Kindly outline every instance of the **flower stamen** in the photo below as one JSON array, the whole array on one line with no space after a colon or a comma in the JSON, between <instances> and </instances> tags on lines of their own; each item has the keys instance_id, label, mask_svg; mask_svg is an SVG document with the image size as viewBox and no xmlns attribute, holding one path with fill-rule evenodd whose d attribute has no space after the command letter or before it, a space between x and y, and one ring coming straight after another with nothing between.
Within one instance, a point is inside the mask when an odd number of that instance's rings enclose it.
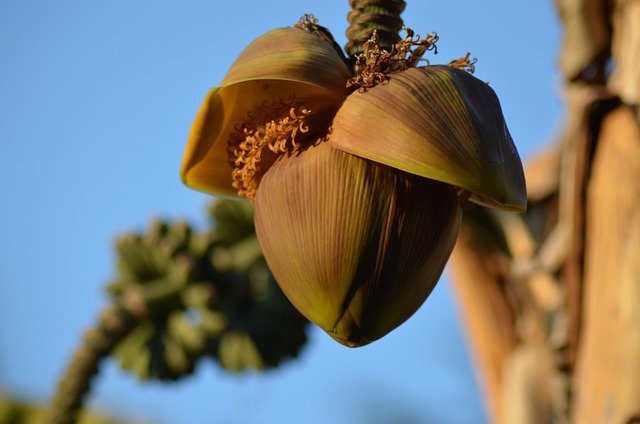
<instances>
[{"instance_id":1,"label":"flower stamen","mask_svg":"<svg viewBox=\"0 0 640 424\"><path fill-rule=\"evenodd\" d=\"M353 88L364 90L371 88L387 80L387 75L393 73L400 72L417 65L426 51L432 51L437 54L436 43L439 37L436 33L427 33L426 38L422 38L414 33L410 28L404 28L407 35L404 39L392 46L390 53L380 47L377 33L375 30L371 39L364 44L364 52L356 56L354 68L355 76L347 81L347 88Z\"/></svg>"},{"instance_id":2,"label":"flower stamen","mask_svg":"<svg viewBox=\"0 0 640 424\"><path fill-rule=\"evenodd\" d=\"M232 169L233 187L238 190L238 195L246 197L252 201L263 173L279 156L293 154L300 150L307 143L296 140L296 135L309 133L308 119L311 114L311 109L296 102L293 96L289 100L277 99L266 101L256 110L248 115L247 119L241 124L236 126L235 130L230 137L228 147L229 159Z\"/></svg>"},{"instance_id":3,"label":"flower stamen","mask_svg":"<svg viewBox=\"0 0 640 424\"><path fill-rule=\"evenodd\" d=\"M477 62L477 58L470 59L470 54L468 51L465 56L454 60L449 63L448 66L464 70L471 74L473 74L475 70L475 63Z\"/></svg>"}]
</instances>

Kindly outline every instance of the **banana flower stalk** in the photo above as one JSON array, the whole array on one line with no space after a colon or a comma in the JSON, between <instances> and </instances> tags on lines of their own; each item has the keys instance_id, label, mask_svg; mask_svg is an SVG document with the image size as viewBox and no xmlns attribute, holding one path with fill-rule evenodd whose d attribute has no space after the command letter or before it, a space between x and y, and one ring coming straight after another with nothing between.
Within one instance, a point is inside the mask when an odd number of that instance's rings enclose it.
<instances>
[{"instance_id":1,"label":"banana flower stalk","mask_svg":"<svg viewBox=\"0 0 640 424\"><path fill-rule=\"evenodd\" d=\"M244 196L254 203L256 231L268 265L286 296L302 313L340 343L350 347L363 346L386 335L409 318L423 304L440 277L457 237L464 201L509 211L523 212L527 206L523 168L493 89L467 72L474 65L465 58L447 65L415 67L421 54L435 47L436 35L421 39L407 29L407 37L388 52L379 48L375 35L365 46L365 50L350 67L328 31L306 16L294 27L275 29L253 41L238 57L219 86L208 92L191 128L181 168L181 178L187 186L216 196Z\"/></svg>"}]
</instances>

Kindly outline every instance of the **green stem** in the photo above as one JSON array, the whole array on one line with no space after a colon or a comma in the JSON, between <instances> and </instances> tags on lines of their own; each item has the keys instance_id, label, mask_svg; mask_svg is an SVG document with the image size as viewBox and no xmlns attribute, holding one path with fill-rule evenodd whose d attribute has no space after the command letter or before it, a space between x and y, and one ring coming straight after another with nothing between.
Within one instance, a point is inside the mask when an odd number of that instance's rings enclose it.
<instances>
[{"instance_id":1,"label":"green stem","mask_svg":"<svg viewBox=\"0 0 640 424\"><path fill-rule=\"evenodd\" d=\"M97 327L86 332L82 343L73 356L64 375L60 381L51 403L48 413L47 422L53 424L72 424L77 422L78 414L82 407L86 396L90 390L92 379L98 372L100 362L110 354L117 343L135 327L137 321L131 313L120 307L115 306L107 309L101 315Z\"/></svg>"},{"instance_id":2,"label":"green stem","mask_svg":"<svg viewBox=\"0 0 640 424\"><path fill-rule=\"evenodd\" d=\"M399 33L403 27L403 22L400 16L406 5L405 0L350 0L350 4L352 9L347 18L350 24L346 32L347 37L349 41L345 46L345 50L351 59L356 55L364 52L364 43L372 37L374 31L377 32L380 47L389 51L393 45L400 41Z\"/></svg>"}]
</instances>

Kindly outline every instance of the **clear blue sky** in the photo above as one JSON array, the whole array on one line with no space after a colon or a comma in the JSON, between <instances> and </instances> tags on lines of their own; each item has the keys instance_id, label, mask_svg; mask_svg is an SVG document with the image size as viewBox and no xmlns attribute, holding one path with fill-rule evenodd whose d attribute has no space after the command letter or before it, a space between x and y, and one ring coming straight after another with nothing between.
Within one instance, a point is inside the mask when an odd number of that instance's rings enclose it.
<instances>
[{"instance_id":1,"label":"clear blue sky","mask_svg":"<svg viewBox=\"0 0 640 424\"><path fill-rule=\"evenodd\" d=\"M113 270L112 240L122 231L141 228L153 217L183 218L201 224L209 198L182 186L177 174L190 123L207 89L218 84L242 47L271 28L293 25L303 13L314 13L344 46L348 1L143 1L21 1L0 1L0 177L2 241L0 245L0 390L42 401L48 398L83 330L92 323L107 300L102 288ZM403 326L385 338L365 348L349 350L314 329L301 358L267 374L229 375L210 362L203 363L194 376L176 384L140 383L108 362L94 387L89 406L114 415L167 424L225 423L236 424L267 423L485 423L483 408L449 284L445 277L420 311ZM436 30L441 37L438 56L428 56L432 63L445 63L470 51L478 60L476 76L490 83L499 96L512 134L525 159L555 136L562 109L555 66L560 33L552 1L453 0L445 2L409 0L403 21L418 33Z\"/></svg>"}]
</instances>

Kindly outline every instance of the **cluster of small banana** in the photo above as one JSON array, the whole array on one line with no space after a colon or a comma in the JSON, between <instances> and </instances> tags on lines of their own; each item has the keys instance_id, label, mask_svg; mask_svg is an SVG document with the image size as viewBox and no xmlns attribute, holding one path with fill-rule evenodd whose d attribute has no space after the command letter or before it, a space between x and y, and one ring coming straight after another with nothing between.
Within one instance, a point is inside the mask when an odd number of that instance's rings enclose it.
<instances>
[{"instance_id":1,"label":"cluster of small banana","mask_svg":"<svg viewBox=\"0 0 640 424\"><path fill-rule=\"evenodd\" d=\"M210 209L212 225L210 230L198 232L183 222L154 221L146 232L123 235L117 241L117 273L108 289L116 302L127 310L136 320L136 325L116 346L113 353L123 368L134 373L141 379L174 380L191 373L200 357L213 357L227 370L263 369L276 366L284 359L296 356L306 341L306 321L283 295L265 263L255 235L252 206L247 202L219 200Z\"/></svg>"}]
</instances>

